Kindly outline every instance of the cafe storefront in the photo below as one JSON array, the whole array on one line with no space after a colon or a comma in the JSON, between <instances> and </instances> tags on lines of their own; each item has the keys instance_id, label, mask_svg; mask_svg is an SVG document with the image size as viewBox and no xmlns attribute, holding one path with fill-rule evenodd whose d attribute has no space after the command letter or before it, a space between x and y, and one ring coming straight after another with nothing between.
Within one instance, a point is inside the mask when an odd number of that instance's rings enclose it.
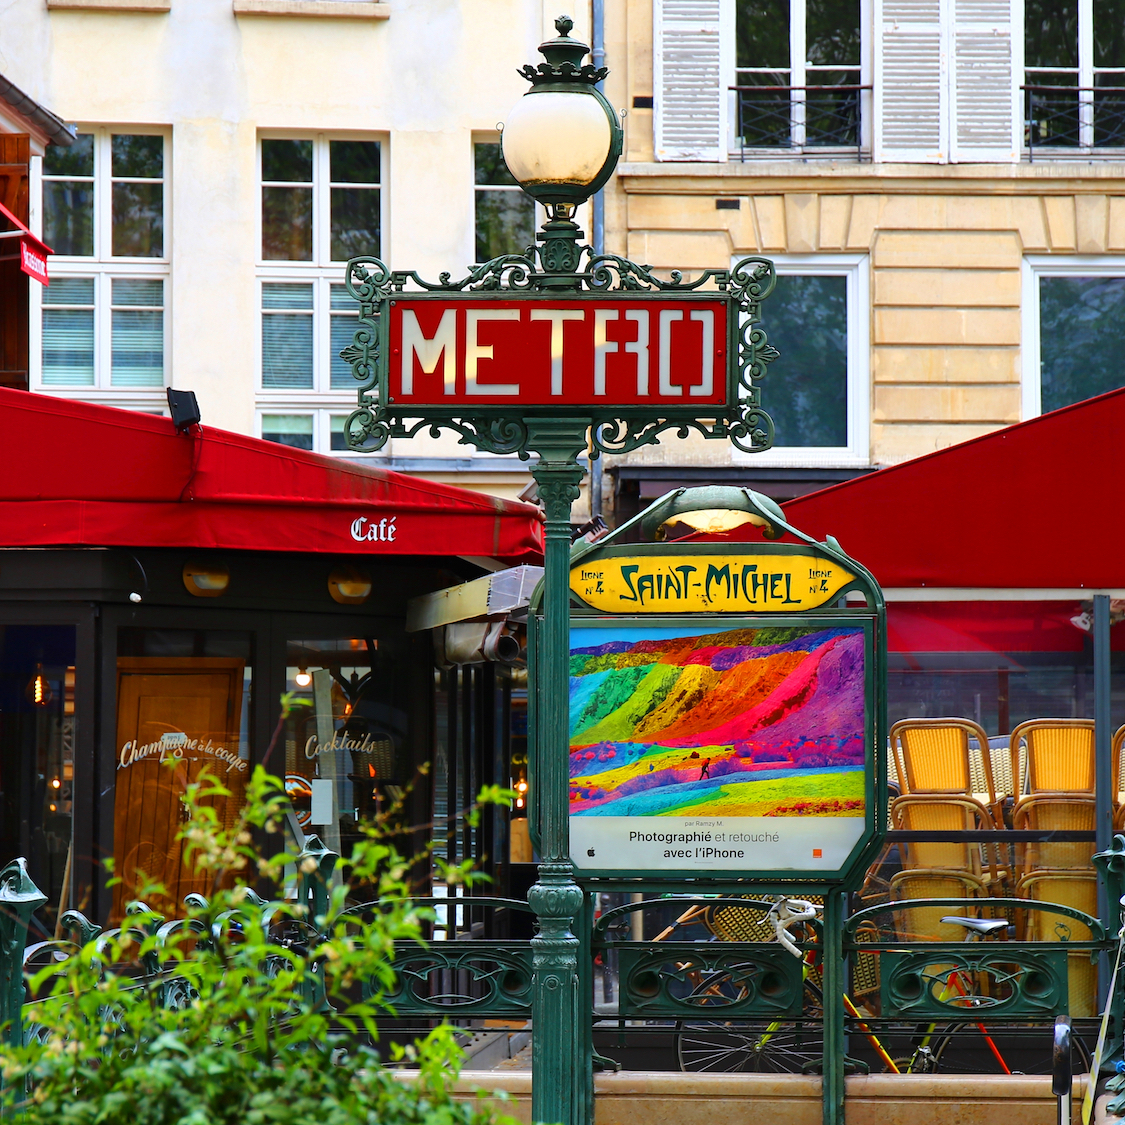
<instances>
[{"instance_id":1,"label":"cafe storefront","mask_svg":"<svg viewBox=\"0 0 1125 1125\"><path fill-rule=\"evenodd\" d=\"M178 429L167 419L0 389L0 443L6 462L0 486L0 863L26 855L32 877L50 899L40 918L49 929L68 905L100 921L115 920L147 881L166 888L152 905L169 914L198 886L178 840L184 788L208 768L231 793L218 799L220 820L233 821L251 770L259 761L285 779L298 827L346 853L361 821L402 800L404 825L426 825L433 809L429 763L440 738L431 634L404 629L408 600L502 567L541 561L541 519L536 508L195 425ZM305 703L281 720L284 692ZM122 882L107 890L106 859ZM480 758L479 748L465 744L456 752Z\"/></svg>"}]
</instances>

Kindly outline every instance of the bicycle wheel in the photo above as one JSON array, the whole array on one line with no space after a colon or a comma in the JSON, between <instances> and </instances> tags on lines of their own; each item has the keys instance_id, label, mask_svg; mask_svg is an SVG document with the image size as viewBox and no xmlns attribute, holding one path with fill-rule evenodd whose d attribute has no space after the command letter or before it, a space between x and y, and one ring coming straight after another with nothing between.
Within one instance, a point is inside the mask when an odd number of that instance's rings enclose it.
<instances>
[{"instance_id":1,"label":"bicycle wheel","mask_svg":"<svg viewBox=\"0 0 1125 1125\"><path fill-rule=\"evenodd\" d=\"M682 1021L677 1023L676 1034L677 1059L682 1072L734 1073L738 1072L803 1073L820 1067L823 1056L823 1030L820 992L812 982L806 981L804 987L805 1011L810 1017L801 1020L757 1021Z\"/></svg>"},{"instance_id":2,"label":"bicycle wheel","mask_svg":"<svg viewBox=\"0 0 1125 1125\"><path fill-rule=\"evenodd\" d=\"M931 1072L965 1074L1003 1074L1002 1058L1012 1074L1049 1074L1052 1068L1052 1048L1049 1028L1040 1027L987 1028L988 1036L974 1023L949 1024L931 1039ZM1080 1036L1074 1035L1072 1039L1074 1073L1088 1072L1091 1060L1090 1052Z\"/></svg>"}]
</instances>

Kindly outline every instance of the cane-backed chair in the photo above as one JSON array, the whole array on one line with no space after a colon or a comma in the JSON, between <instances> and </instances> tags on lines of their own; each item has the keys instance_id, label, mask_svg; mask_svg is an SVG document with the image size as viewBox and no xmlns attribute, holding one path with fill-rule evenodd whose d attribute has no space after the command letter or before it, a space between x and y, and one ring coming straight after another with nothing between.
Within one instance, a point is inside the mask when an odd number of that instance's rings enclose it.
<instances>
[{"instance_id":1,"label":"cane-backed chair","mask_svg":"<svg viewBox=\"0 0 1125 1125\"><path fill-rule=\"evenodd\" d=\"M966 899L965 913L976 917L989 896L988 889L982 880L968 871L918 868L897 872L890 881L892 901L906 902L916 899ZM964 931L958 926L941 922L942 918L955 912L950 906L929 906L916 909L894 911L896 938L902 940L962 941Z\"/></svg>"},{"instance_id":2,"label":"cane-backed chair","mask_svg":"<svg viewBox=\"0 0 1125 1125\"><path fill-rule=\"evenodd\" d=\"M975 798L988 808L995 828L1004 828L1002 806L997 795L987 734L977 723L966 718L901 719L890 730L890 756L898 776L900 791L903 795L948 795Z\"/></svg>"},{"instance_id":3,"label":"cane-backed chair","mask_svg":"<svg viewBox=\"0 0 1125 1125\"><path fill-rule=\"evenodd\" d=\"M1010 734L1011 765L1017 805L1025 797L1043 794L1082 793L1093 795L1095 786L1094 721L1086 719L1036 719L1019 724Z\"/></svg>"},{"instance_id":4,"label":"cane-backed chair","mask_svg":"<svg viewBox=\"0 0 1125 1125\"><path fill-rule=\"evenodd\" d=\"M1080 870L1035 870L1023 876L1016 885L1016 897L1068 906L1080 910L1093 917L1097 917L1097 878L1092 869ZM1023 940L1048 942L1089 941L1094 936L1078 921L1065 915L1037 910L1032 911L1018 910L1017 915L1017 937ZM1069 1015L1074 1016L1097 1016L1097 968L1091 961L1089 952L1068 952Z\"/></svg>"},{"instance_id":5,"label":"cane-backed chair","mask_svg":"<svg viewBox=\"0 0 1125 1125\"><path fill-rule=\"evenodd\" d=\"M963 840L947 841L922 841L901 841L899 845L902 870L938 870L968 873L994 894L1001 894L1008 879L1008 856L996 845ZM990 810L974 797L949 794L934 795L913 793L897 798L891 808L892 827L897 830L921 832L967 832L993 829L994 823Z\"/></svg>"},{"instance_id":6,"label":"cane-backed chair","mask_svg":"<svg viewBox=\"0 0 1125 1125\"><path fill-rule=\"evenodd\" d=\"M1013 828L1018 831L1095 831L1095 799L1093 795L1074 793L1052 793L1025 797L1017 805L1013 815ZM1097 845L1092 841L1071 842L1048 840L1016 845L1017 880L1037 870L1092 872L1092 857Z\"/></svg>"},{"instance_id":7,"label":"cane-backed chair","mask_svg":"<svg viewBox=\"0 0 1125 1125\"><path fill-rule=\"evenodd\" d=\"M1125 724L1114 733L1111 750L1113 778L1112 795L1114 814L1113 822L1115 830L1121 830L1125 824L1125 802L1120 791L1122 774L1121 765L1122 756L1125 751Z\"/></svg>"}]
</instances>

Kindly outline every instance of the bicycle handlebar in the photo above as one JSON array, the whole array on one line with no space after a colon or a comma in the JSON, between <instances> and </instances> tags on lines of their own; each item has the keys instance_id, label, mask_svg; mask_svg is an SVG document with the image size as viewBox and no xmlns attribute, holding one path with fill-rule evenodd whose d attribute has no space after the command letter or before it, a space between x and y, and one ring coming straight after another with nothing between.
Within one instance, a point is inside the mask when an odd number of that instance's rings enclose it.
<instances>
[{"instance_id":1,"label":"bicycle handlebar","mask_svg":"<svg viewBox=\"0 0 1125 1125\"><path fill-rule=\"evenodd\" d=\"M820 907L806 900L794 899L781 896L769 911L768 916L772 922L778 942L789 952L796 957L803 958L803 954L794 941L787 928L799 922L806 922L815 919Z\"/></svg>"}]
</instances>

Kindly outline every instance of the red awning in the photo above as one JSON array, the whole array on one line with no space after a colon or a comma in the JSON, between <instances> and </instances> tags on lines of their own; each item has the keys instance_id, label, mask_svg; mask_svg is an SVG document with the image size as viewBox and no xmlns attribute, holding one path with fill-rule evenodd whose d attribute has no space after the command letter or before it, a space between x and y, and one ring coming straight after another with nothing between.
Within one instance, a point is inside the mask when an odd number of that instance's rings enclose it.
<instances>
[{"instance_id":1,"label":"red awning","mask_svg":"<svg viewBox=\"0 0 1125 1125\"><path fill-rule=\"evenodd\" d=\"M1125 496L1122 451L1125 446L1125 389L1120 389L991 434L792 500L783 506L790 523L820 540L830 533L886 587L1059 588L1125 588Z\"/></svg>"},{"instance_id":2,"label":"red awning","mask_svg":"<svg viewBox=\"0 0 1125 1125\"><path fill-rule=\"evenodd\" d=\"M180 547L351 554L493 557L513 564L541 561L542 521L539 508L407 476L362 463L323 456L208 427L195 427L181 435L166 418L0 388L0 546L78 546Z\"/></svg>"}]
</instances>

